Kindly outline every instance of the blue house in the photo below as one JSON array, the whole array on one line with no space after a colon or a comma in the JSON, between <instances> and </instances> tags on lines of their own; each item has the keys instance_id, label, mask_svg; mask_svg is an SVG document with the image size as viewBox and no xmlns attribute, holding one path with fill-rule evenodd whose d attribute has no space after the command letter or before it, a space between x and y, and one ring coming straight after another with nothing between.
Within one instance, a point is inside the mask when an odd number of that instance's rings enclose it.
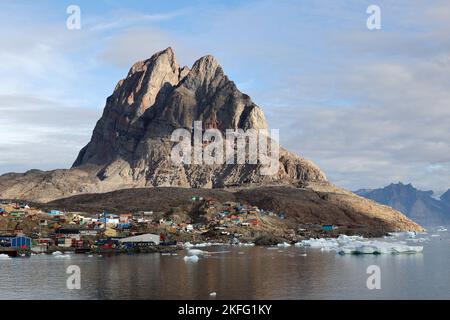
<instances>
[{"instance_id":1,"label":"blue house","mask_svg":"<svg viewBox=\"0 0 450 320\"><path fill-rule=\"evenodd\" d=\"M47 214L52 215L61 215L62 213L61 211L57 210L49 210L51 211Z\"/></svg>"},{"instance_id":2,"label":"blue house","mask_svg":"<svg viewBox=\"0 0 450 320\"><path fill-rule=\"evenodd\" d=\"M16 248L30 248L32 243L32 242L31 238L24 236L16 236L18 237L11 238L11 247Z\"/></svg>"},{"instance_id":3,"label":"blue house","mask_svg":"<svg viewBox=\"0 0 450 320\"><path fill-rule=\"evenodd\" d=\"M332 225L323 225L322 228L322 230L329 231L337 229L337 227Z\"/></svg>"}]
</instances>

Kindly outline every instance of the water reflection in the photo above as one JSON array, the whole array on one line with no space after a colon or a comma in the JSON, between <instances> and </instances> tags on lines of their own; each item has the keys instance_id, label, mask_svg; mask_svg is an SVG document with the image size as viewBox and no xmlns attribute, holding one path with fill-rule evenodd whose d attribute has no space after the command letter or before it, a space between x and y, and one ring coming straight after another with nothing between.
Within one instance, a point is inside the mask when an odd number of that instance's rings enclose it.
<instances>
[{"instance_id":1,"label":"water reflection","mask_svg":"<svg viewBox=\"0 0 450 320\"><path fill-rule=\"evenodd\" d=\"M0 298L13 299L341 299L345 298L358 299L397 298L450 298L450 286L447 268L450 262L449 242L436 240L432 243L427 244L423 254L394 256L388 255L340 256L334 253L317 250L308 250L292 247L284 249L257 247L211 247L208 251L225 251L220 253L215 253L206 258L202 257L197 263L183 261L183 251L177 256L155 254L103 257L89 257L85 255L74 255L69 259L57 259L52 256L40 255L25 259L0 260ZM66 268L70 265L77 265L81 267L82 290L67 290L66 285ZM368 290L366 286L367 275L366 268L373 264L379 265L382 273L382 290ZM210 297L210 292L217 292L217 297Z\"/></svg>"}]
</instances>

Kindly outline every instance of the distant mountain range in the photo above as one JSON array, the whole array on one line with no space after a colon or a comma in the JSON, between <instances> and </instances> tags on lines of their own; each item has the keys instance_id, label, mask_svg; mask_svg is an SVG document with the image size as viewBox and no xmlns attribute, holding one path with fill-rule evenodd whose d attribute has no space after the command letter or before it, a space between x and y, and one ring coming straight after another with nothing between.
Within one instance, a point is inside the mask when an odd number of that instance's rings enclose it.
<instances>
[{"instance_id":1,"label":"distant mountain range","mask_svg":"<svg viewBox=\"0 0 450 320\"><path fill-rule=\"evenodd\" d=\"M446 224L450 224L450 189L437 199L433 197L433 191L426 191L418 190L410 184L404 184L400 182L396 184L391 184L383 188L375 189L361 189L354 192L359 195L375 201L381 204L388 205L401 212L411 219L420 224L425 226L429 226Z\"/></svg>"}]
</instances>

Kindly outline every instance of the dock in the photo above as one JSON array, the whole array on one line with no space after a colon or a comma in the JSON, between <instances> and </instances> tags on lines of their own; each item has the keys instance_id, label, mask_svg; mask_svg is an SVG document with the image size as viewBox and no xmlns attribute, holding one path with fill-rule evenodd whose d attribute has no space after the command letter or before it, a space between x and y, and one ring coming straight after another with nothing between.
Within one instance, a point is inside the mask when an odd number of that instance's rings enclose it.
<instances>
[{"instance_id":1,"label":"dock","mask_svg":"<svg viewBox=\"0 0 450 320\"><path fill-rule=\"evenodd\" d=\"M5 254L11 257L15 257L19 256L19 250L17 248L5 247L0 247L0 254Z\"/></svg>"}]
</instances>

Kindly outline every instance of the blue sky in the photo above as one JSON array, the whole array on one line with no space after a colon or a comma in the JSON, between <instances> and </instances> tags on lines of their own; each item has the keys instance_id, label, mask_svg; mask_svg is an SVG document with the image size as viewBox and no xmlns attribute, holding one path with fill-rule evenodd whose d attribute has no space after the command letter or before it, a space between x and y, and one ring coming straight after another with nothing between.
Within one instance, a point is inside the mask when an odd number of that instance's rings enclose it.
<instances>
[{"instance_id":1,"label":"blue sky","mask_svg":"<svg viewBox=\"0 0 450 320\"><path fill-rule=\"evenodd\" d=\"M179 64L190 65L204 54L213 54L219 60L228 76L264 110L271 127L280 129L281 142L289 149L316 162L324 170L331 181L350 189L381 186L400 181L440 192L450 187L450 71L450 4L446 1L251 1L2 1L0 13L0 78L0 172L23 171L33 168L46 169L69 167L80 148L88 142L93 128L102 111L106 98L135 61L150 57L153 53L169 46L174 48ZM366 9L372 3L381 7L382 30L371 31L366 28ZM81 30L66 29L66 7L76 3L81 9Z\"/></svg>"}]
</instances>

